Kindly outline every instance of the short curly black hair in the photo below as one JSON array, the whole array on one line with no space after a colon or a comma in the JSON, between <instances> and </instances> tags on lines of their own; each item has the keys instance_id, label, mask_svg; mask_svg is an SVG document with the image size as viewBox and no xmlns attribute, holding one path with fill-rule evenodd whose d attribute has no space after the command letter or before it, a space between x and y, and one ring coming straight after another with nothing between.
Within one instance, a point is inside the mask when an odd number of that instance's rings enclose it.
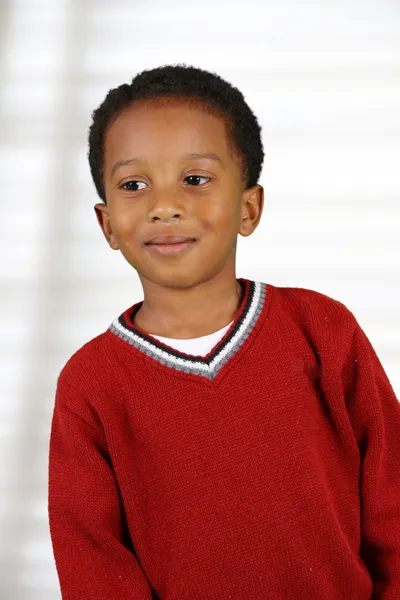
<instances>
[{"instance_id":1,"label":"short curly black hair","mask_svg":"<svg viewBox=\"0 0 400 600\"><path fill-rule=\"evenodd\" d=\"M261 138L261 128L256 117L245 101L243 94L235 87L216 74L199 68L182 64L160 66L150 70L145 70L136 75L130 84L123 84L109 91L101 105L92 114L92 123L89 130L89 146L88 157L92 178L99 196L106 205L106 198L104 184L104 141L109 122L136 100L174 97L197 100L225 118L228 125L232 143L241 163L245 188L251 187L257 183L261 172L264 156L263 146Z\"/></svg>"}]
</instances>

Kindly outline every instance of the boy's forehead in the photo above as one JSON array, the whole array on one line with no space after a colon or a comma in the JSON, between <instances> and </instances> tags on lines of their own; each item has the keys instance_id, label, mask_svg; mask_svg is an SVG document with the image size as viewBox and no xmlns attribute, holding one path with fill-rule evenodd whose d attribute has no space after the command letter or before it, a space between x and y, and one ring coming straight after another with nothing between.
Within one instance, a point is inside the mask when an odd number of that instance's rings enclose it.
<instances>
[{"instance_id":1,"label":"boy's forehead","mask_svg":"<svg viewBox=\"0 0 400 600\"><path fill-rule=\"evenodd\" d=\"M128 128L138 133L150 130L167 130L173 128L196 130L209 135L213 133L217 130L223 131L226 127L226 123L224 119L197 104L190 104L186 102L182 102L160 101L153 100L146 102L142 101L126 107L116 117L109 127L109 133L116 129L119 134Z\"/></svg>"},{"instance_id":2,"label":"boy's forehead","mask_svg":"<svg viewBox=\"0 0 400 600\"><path fill-rule=\"evenodd\" d=\"M202 108L197 104L184 102L158 101L137 102L125 108L109 126L106 136L105 158L131 151L142 154L147 151L151 153L167 148L172 154L213 152L218 155L230 156L226 120Z\"/></svg>"}]
</instances>

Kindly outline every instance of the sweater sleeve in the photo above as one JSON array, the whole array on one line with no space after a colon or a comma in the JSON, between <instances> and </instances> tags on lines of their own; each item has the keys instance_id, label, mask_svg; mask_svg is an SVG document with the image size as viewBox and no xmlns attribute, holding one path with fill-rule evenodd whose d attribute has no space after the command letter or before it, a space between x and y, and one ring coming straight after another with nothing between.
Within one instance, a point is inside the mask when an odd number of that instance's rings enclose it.
<instances>
[{"instance_id":1,"label":"sweater sleeve","mask_svg":"<svg viewBox=\"0 0 400 600\"><path fill-rule=\"evenodd\" d=\"M398 600L400 596L400 404L378 357L365 333L357 323L353 336L351 361L353 366L350 372L351 376L348 382L348 402L356 417L355 423L360 446L362 463L360 484L361 502L361 542L360 555L370 573L373 583L373 594L370 600Z\"/></svg>"},{"instance_id":2,"label":"sweater sleeve","mask_svg":"<svg viewBox=\"0 0 400 600\"><path fill-rule=\"evenodd\" d=\"M70 410L57 389L50 436L48 508L50 531L53 550L63 600L115 600L120 597L126 600L151 600L152 596L149 584L129 544L123 522L123 509L118 487L107 453L104 433L97 425L90 423Z\"/></svg>"}]
</instances>

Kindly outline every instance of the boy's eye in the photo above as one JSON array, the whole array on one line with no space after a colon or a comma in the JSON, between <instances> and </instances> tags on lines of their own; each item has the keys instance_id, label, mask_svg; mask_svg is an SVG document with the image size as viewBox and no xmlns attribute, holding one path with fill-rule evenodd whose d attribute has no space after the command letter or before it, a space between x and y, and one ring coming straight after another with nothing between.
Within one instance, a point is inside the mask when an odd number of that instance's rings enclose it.
<instances>
[{"instance_id":1,"label":"boy's eye","mask_svg":"<svg viewBox=\"0 0 400 600\"><path fill-rule=\"evenodd\" d=\"M123 184L121 187L122 188L128 191L138 191L138 189L134 187L138 184L144 183L139 181L133 180L132 180Z\"/></svg>"},{"instance_id":2,"label":"boy's eye","mask_svg":"<svg viewBox=\"0 0 400 600\"><path fill-rule=\"evenodd\" d=\"M210 178L203 176L195 175L191 175L184 178L187 180L192 180L191 186L192 185L194 184L196 187L200 179L210 180Z\"/></svg>"},{"instance_id":3,"label":"boy's eye","mask_svg":"<svg viewBox=\"0 0 400 600\"><path fill-rule=\"evenodd\" d=\"M121 188L126 190L129 191L139 191L139 189L144 189L135 187L139 184L141 184L145 185L143 182L135 180L131 180L121 185ZM190 185L198 186L198 185L202 183L198 180L210 180L210 178L208 177L197 175L190 175L185 178L185 180L190 180Z\"/></svg>"}]
</instances>

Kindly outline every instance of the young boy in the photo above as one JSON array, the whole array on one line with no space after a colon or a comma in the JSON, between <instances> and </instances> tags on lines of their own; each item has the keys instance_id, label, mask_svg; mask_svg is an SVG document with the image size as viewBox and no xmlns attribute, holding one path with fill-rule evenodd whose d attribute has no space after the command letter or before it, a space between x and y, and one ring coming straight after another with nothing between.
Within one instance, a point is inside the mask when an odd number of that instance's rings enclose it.
<instances>
[{"instance_id":1,"label":"young boy","mask_svg":"<svg viewBox=\"0 0 400 600\"><path fill-rule=\"evenodd\" d=\"M94 113L89 138L89 165L101 203L95 205L96 216L110 248L119 251L139 274L145 299L126 309L105 331L84 345L67 361L58 378L50 442L49 473L49 517L54 556L64 600L400 600L400 406L377 355L352 313L340 302L315 291L235 278L237 235L250 236L260 222L263 206L263 188L257 183L264 157L259 124L239 91L215 74L181 64L141 72L132 82L112 90Z\"/></svg>"}]
</instances>

